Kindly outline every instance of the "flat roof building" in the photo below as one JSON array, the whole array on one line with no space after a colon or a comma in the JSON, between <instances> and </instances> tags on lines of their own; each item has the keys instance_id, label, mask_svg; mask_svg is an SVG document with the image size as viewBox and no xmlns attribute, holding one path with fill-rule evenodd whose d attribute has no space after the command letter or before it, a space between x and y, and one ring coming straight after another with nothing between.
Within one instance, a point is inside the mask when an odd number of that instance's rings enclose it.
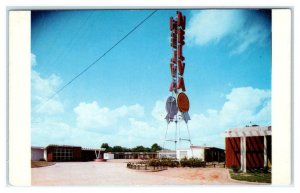
<instances>
[{"instance_id":1,"label":"flat roof building","mask_svg":"<svg viewBox=\"0 0 300 193\"><path fill-rule=\"evenodd\" d=\"M161 158L175 158L178 160L185 158L187 158L188 159L193 157L196 158L202 159L203 161L210 162L224 162L225 158L225 153L224 149L214 147L204 146L190 146L190 148L182 149L177 149L176 151L168 150L164 150L158 151L158 157Z\"/></svg>"},{"instance_id":2,"label":"flat roof building","mask_svg":"<svg viewBox=\"0 0 300 193\"><path fill-rule=\"evenodd\" d=\"M114 159L152 159L157 158L157 152L108 152L114 155Z\"/></svg>"},{"instance_id":3,"label":"flat roof building","mask_svg":"<svg viewBox=\"0 0 300 193\"><path fill-rule=\"evenodd\" d=\"M31 147L31 159L34 160L39 160L44 159L45 161L54 162L59 162L78 161L92 161L99 158L103 158L103 153L105 150L105 148L83 148L79 146L62 145L50 144L44 148L42 147Z\"/></svg>"},{"instance_id":4,"label":"flat roof building","mask_svg":"<svg viewBox=\"0 0 300 193\"><path fill-rule=\"evenodd\" d=\"M190 146L190 148L188 149L180 149L176 150L176 158L179 160L185 158L190 158L192 157L201 159L206 162L224 162L225 158L225 154L224 149L219 148L215 147L203 146Z\"/></svg>"}]
</instances>

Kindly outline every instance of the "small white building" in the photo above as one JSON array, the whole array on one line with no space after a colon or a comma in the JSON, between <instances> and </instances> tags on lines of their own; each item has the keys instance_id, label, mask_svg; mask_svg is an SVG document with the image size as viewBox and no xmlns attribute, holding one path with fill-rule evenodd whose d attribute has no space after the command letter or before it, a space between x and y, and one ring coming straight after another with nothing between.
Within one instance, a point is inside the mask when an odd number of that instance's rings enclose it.
<instances>
[{"instance_id":1,"label":"small white building","mask_svg":"<svg viewBox=\"0 0 300 193\"><path fill-rule=\"evenodd\" d=\"M175 158L178 160L182 160L180 159L186 158L188 159L193 157L194 158L198 158L204 160L202 161L211 162L224 162L225 158L225 153L224 149L216 148L217 147L199 146L190 146L190 148L180 149L175 150L177 151L165 150L158 151L158 157L161 158Z\"/></svg>"},{"instance_id":2,"label":"small white building","mask_svg":"<svg viewBox=\"0 0 300 193\"><path fill-rule=\"evenodd\" d=\"M114 154L112 153L105 153L104 152L103 157L105 160L110 160L114 159Z\"/></svg>"},{"instance_id":3,"label":"small white building","mask_svg":"<svg viewBox=\"0 0 300 193\"><path fill-rule=\"evenodd\" d=\"M45 153L45 148L43 147L32 146L31 149L31 160L36 161L42 160L42 159L46 160L45 154L44 151Z\"/></svg>"},{"instance_id":4,"label":"small white building","mask_svg":"<svg viewBox=\"0 0 300 193\"><path fill-rule=\"evenodd\" d=\"M179 160L185 158L189 158L187 159L194 157L194 158L198 158L204 160L205 158L205 148L207 147L201 146L191 146L191 148L187 149L177 149L176 152L176 158Z\"/></svg>"},{"instance_id":5,"label":"small white building","mask_svg":"<svg viewBox=\"0 0 300 193\"><path fill-rule=\"evenodd\" d=\"M190 148L182 149L177 149L176 154L176 158L180 160L181 159L186 158L188 159L193 157L194 158L202 159L204 161L222 161L222 155L223 157L225 156L220 154L224 154L224 150L219 148L204 146L190 146Z\"/></svg>"}]
</instances>

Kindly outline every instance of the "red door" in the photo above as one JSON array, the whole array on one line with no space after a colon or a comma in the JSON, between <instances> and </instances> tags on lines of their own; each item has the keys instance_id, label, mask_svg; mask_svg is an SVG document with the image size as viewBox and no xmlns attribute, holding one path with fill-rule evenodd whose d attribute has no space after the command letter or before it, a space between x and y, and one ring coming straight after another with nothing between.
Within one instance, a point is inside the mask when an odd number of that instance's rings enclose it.
<instances>
[{"instance_id":1,"label":"red door","mask_svg":"<svg viewBox=\"0 0 300 193\"><path fill-rule=\"evenodd\" d=\"M254 137L246 137L246 165L247 169L259 168L263 168L264 164L264 137L262 136L256 136Z\"/></svg>"},{"instance_id":2,"label":"red door","mask_svg":"<svg viewBox=\"0 0 300 193\"><path fill-rule=\"evenodd\" d=\"M240 138L238 137L228 137L225 142L226 144L226 153L225 158L226 156L226 167L230 168L231 167L239 167L241 166L240 161Z\"/></svg>"}]
</instances>

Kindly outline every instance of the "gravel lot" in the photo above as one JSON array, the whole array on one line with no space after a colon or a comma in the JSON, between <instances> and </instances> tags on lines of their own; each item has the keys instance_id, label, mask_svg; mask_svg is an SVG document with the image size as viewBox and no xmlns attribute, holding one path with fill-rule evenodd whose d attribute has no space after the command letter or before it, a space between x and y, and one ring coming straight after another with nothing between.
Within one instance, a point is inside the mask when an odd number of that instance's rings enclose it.
<instances>
[{"instance_id":1,"label":"gravel lot","mask_svg":"<svg viewBox=\"0 0 300 193\"><path fill-rule=\"evenodd\" d=\"M104 185L108 186L125 185L189 185L212 184L243 184L230 179L228 174L228 170L223 168L169 168L168 170L157 172L144 172L132 170L126 168L126 160L113 160L106 162L65 162L57 163L52 166L31 169L32 174L32 185L42 186L65 185Z\"/></svg>"}]
</instances>

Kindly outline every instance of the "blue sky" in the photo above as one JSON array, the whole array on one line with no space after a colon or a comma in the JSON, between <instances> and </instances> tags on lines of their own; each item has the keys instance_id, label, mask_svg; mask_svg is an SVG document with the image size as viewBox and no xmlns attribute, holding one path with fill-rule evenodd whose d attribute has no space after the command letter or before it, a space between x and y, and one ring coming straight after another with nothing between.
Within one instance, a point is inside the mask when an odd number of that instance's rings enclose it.
<instances>
[{"instance_id":1,"label":"blue sky","mask_svg":"<svg viewBox=\"0 0 300 193\"><path fill-rule=\"evenodd\" d=\"M89 10L87 11L32 11L31 49L32 69L31 79L32 87L32 145L62 144L98 147L103 143L133 147L139 145L149 146L156 142L162 145L166 128L165 115L165 100L170 95L169 88L171 78L169 70L169 63L172 53L169 41L169 17L176 15L176 10L160 10L86 72L45 105L48 98L101 55L154 10ZM222 134L229 128L243 127L251 122L254 124L271 125L271 12L267 10L181 10L187 18L186 43L183 49L186 65L184 77L188 96L191 104L190 109L191 120L189 126L193 144L214 146L224 148L224 138ZM185 135L185 127L181 125L181 134Z\"/></svg>"}]
</instances>

